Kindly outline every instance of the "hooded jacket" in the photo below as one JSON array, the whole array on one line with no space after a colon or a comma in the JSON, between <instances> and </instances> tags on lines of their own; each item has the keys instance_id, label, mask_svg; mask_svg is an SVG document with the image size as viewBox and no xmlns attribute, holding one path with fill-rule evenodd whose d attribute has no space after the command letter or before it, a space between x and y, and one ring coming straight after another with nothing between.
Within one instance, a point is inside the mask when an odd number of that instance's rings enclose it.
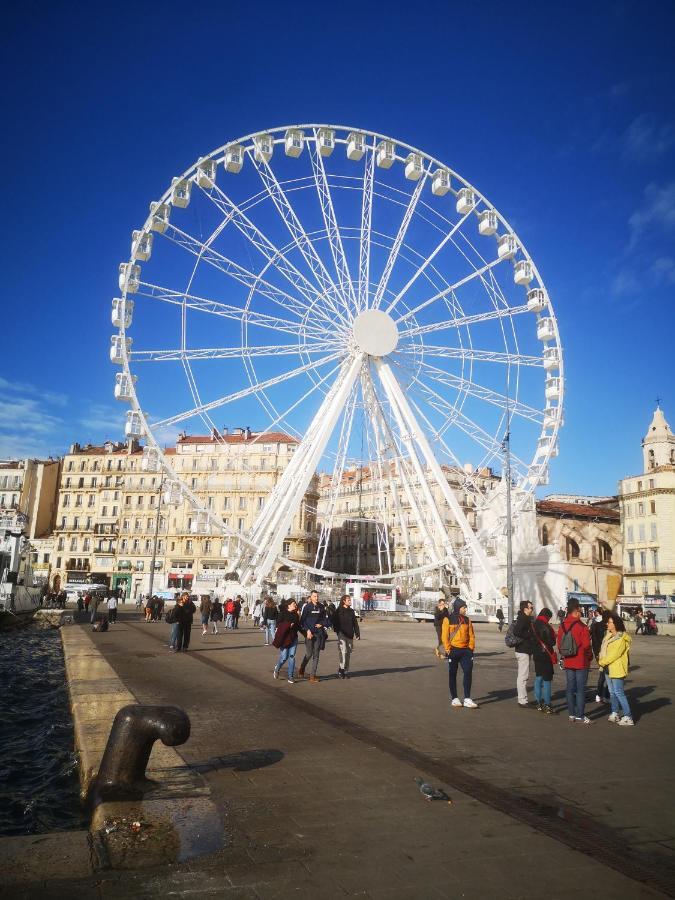
<instances>
[{"instance_id":1,"label":"hooded jacket","mask_svg":"<svg viewBox=\"0 0 675 900\"><path fill-rule=\"evenodd\" d=\"M625 678L629 670L629 654L632 638L627 632L618 632L612 636L608 633L603 641L598 660L600 666L608 669L609 678Z\"/></svg>"},{"instance_id":2,"label":"hooded jacket","mask_svg":"<svg viewBox=\"0 0 675 900\"><path fill-rule=\"evenodd\" d=\"M459 601L455 600L453 613L446 617L442 621L442 626L441 639L447 653L450 653L452 649L470 649L472 652L475 648L475 636L473 626L469 618L460 614L458 610L464 605L463 603L458 607Z\"/></svg>"},{"instance_id":3,"label":"hooded jacket","mask_svg":"<svg viewBox=\"0 0 675 900\"><path fill-rule=\"evenodd\" d=\"M514 649L517 652L532 655L534 651L534 647L535 639L532 633L533 623L533 617L527 615L521 610L519 610L514 624L513 633L519 642Z\"/></svg>"}]
</instances>

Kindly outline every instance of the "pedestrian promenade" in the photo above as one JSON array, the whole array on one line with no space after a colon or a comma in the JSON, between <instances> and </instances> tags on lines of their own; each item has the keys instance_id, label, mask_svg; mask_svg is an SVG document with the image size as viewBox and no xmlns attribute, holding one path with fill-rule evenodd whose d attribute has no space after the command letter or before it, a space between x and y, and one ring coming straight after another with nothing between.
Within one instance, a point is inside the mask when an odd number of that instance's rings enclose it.
<instances>
[{"instance_id":1,"label":"pedestrian promenade","mask_svg":"<svg viewBox=\"0 0 675 900\"><path fill-rule=\"evenodd\" d=\"M271 675L277 652L263 645L262 633L249 627L204 639L196 622L188 654L172 654L167 651L168 625L142 623L136 613L124 612L107 633L90 636L130 692L142 703L178 704L188 712L193 726L190 740L177 751L207 782L223 820L223 849L164 869L102 873L94 884L78 886L93 896L156 896L170 888L174 895L242 897L498 898L639 897L675 896L675 829L672 763L675 640L668 638L636 640L629 690L637 721L635 729L619 729L606 722L607 708L590 704L591 727L568 724L560 673L554 681L554 706L561 714L548 717L516 705L515 660L494 626L478 626L473 695L479 710L449 708L446 664L433 658L434 633L430 626L365 620L352 660L352 676L347 682L337 679L337 643L332 639L321 657L320 683L275 681ZM425 802L413 780L417 775L446 790L453 803ZM214 835L203 835L207 848Z\"/></svg>"}]
</instances>

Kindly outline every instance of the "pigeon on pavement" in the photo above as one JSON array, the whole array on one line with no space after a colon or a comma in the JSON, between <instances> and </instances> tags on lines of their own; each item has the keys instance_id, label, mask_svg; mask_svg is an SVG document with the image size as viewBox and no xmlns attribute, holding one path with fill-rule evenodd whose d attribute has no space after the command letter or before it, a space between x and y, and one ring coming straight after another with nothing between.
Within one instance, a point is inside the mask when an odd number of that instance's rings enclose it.
<instances>
[{"instance_id":1,"label":"pigeon on pavement","mask_svg":"<svg viewBox=\"0 0 675 900\"><path fill-rule=\"evenodd\" d=\"M420 793L423 795L424 799L430 802L434 800L443 800L452 805L452 801L446 793L446 792L441 789L436 789L430 784L426 782L420 777L417 777L413 780L417 783Z\"/></svg>"}]
</instances>

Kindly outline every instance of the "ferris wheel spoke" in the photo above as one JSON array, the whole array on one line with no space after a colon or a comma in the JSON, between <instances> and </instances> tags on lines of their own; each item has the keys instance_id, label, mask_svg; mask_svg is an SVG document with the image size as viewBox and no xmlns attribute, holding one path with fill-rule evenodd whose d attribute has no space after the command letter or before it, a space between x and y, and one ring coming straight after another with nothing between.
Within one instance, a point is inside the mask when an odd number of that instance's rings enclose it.
<instances>
[{"instance_id":1,"label":"ferris wheel spoke","mask_svg":"<svg viewBox=\"0 0 675 900\"><path fill-rule=\"evenodd\" d=\"M337 502L342 483L353 422L357 396L354 388L344 407L338 442L336 461L331 480L331 485L315 557L315 566L324 567L326 556L330 541Z\"/></svg>"},{"instance_id":2,"label":"ferris wheel spoke","mask_svg":"<svg viewBox=\"0 0 675 900\"><path fill-rule=\"evenodd\" d=\"M255 158L254 154L250 154L250 158L293 240L315 278L321 294L334 313L346 325L345 309L339 309L333 299L338 293L335 285L331 279L321 258L307 234L281 185L267 162L258 162Z\"/></svg>"},{"instance_id":3,"label":"ferris wheel spoke","mask_svg":"<svg viewBox=\"0 0 675 900\"><path fill-rule=\"evenodd\" d=\"M376 156L375 139L369 153L365 154L360 233L359 250L359 265L358 306L359 310L364 310L368 305L368 298L370 286L370 250L375 162Z\"/></svg>"},{"instance_id":4,"label":"ferris wheel spoke","mask_svg":"<svg viewBox=\"0 0 675 900\"><path fill-rule=\"evenodd\" d=\"M426 325L415 326L399 332L400 339L420 336L451 328L456 328L509 317L529 312L528 308L526 304L520 306L493 310L468 316L461 316L447 319Z\"/></svg>"},{"instance_id":5,"label":"ferris wheel spoke","mask_svg":"<svg viewBox=\"0 0 675 900\"><path fill-rule=\"evenodd\" d=\"M500 393L484 387L470 380L446 372L421 360L415 362L415 367L421 367L428 378L435 382L452 388L459 393L466 393L476 398L510 411L511 415L516 415L542 426L543 421L543 412L520 401L507 397ZM394 364L400 366L399 362Z\"/></svg>"},{"instance_id":6,"label":"ferris wheel spoke","mask_svg":"<svg viewBox=\"0 0 675 900\"><path fill-rule=\"evenodd\" d=\"M317 148L318 140L318 134L315 128L314 133L314 142L309 144L309 153L321 209L341 292L343 298L349 297L355 306L356 300L340 231L338 226L328 180L322 155Z\"/></svg>"},{"instance_id":7,"label":"ferris wheel spoke","mask_svg":"<svg viewBox=\"0 0 675 900\"><path fill-rule=\"evenodd\" d=\"M334 351L339 347L336 341L322 343L297 345L241 346L225 348L183 348L160 350L137 350L129 351L128 356L130 361L141 362L216 359L239 358L243 356L258 357L323 353Z\"/></svg>"},{"instance_id":8,"label":"ferris wheel spoke","mask_svg":"<svg viewBox=\"0 0 675 900\"><path fill-rule=\"evenodd\" d=\"M503 258L497 258L479 269L475 269L473 272L451 285L445 288L433 296L407 312L395 322L399 325L439 300L444 298L472 281L476 278L479 278L494 267L503 262Z\"/></svg>"},{"instance_id":9,"label":"ferris wheel spoke","mask_svg":"<svg viewBox=\"0 0 675 900\"><path fill-rule=\"evenodd\" d=\"M329 355L269 379L205 404L201 404L189 410L184 411L176 415L152 423L154 428L161 428L169 426L252 395L282 383L331 362L344 355L344 350Z\"/></svg>"},{"instance_id":10,"label":"ferris wheel spoke","mask_svg":"<svg viewBox=\"0 0 675 900\"><path fill-rule=\"evenodd\" d=\"M467 212L450 230L441 240L434 249L424 261L416 270L408 281L393 299L390 303L386 310L388 313L392 311L436 257L453 238L456 233L466 221L472 212Z\"/></svg>"},{"instance_id":11,"label":"ferris wheel spoke","mask_svg":"<svg viewBox=\"0 0 675 900\"><path fill-rule=\"evenodd\" d=\"M339 362L309 388L303 395L279 415L274 407L272 413L277 416L268 424L264 430L256 434L256 436L249 441L248 445L254 444L265 437L265 435L272 431L290 415L294 410L300 406L314 393L327 383L338 370L343 363ZM287 430L291 431L301 439L302 435L297 429L286 426Z\"/></svg>"},{"instance_id":12,"label":"ferris wheel spoke","mask_svg":"<svg viewBox=\"0 0 675 900\"><path fill-rule=\"evenodd\" d=\"M169 223L164 233L164 237L186 250L194 256L245 286L248 290L253 290L285 309L293 312L302 319L307 313L307 306L295 297L264 279L215 250L208 244L204 243Z\"/></svg>"},{"instance_id":13,"label":"ferris wheel spoke","mask_svg":"<svg viewBox=\"0 0 675 900\"><path fill-rule=\"evenodd\" d=\"M425 356L483 362L493 362L503 364L520 365L532 367L544 367L543 357L531 356L522 354L505 352L480 350L472 348L455 348L423 344L420 348L412 344L397 347L396 353L409 354L416 354L420 352Z\"/></svg>"},{"instance_id":14,"label":"ferris wheel spoke","mask_svg":"<svg viewBox=\"0 0 675 900\"><path fill-rule=\"evenodd\" d=\"M233 305L156 285L146 282L140 282L137 295L214 315L219 316L239 322L245 321L249 324L289 333L295 335L302 335L306 332L316 336L327 332L321 329L314 323L305 324L288 320L281 317L268 315Z\"/></svg>"},{"instance_id":15,"label":"ferris wheel spoke","mask_svg":"<svg viewBox=\"0 0 675 900\"><path fill-rule=\"evenodd\" d=\"M200 187L203 193L237 228L264 257L305 299L308 303L306 310L329 321L325 311L317 304L317 300L323 300L323 296L317 289L287 258L284 254L214 181L210 187Z\"/></svg>"},{"instance_id":16,"label":"ferris wheel spoke","mask_svg":"<svg viewBox=\"0 0 675 900\"><path fill-rule=\"evenodd\" d=\"M420 177L411 196L384 268L373 299L373 308L378 308L381 304L387 285L412 219L427 178L427 171Z\"/></svg>"}]
</instances>

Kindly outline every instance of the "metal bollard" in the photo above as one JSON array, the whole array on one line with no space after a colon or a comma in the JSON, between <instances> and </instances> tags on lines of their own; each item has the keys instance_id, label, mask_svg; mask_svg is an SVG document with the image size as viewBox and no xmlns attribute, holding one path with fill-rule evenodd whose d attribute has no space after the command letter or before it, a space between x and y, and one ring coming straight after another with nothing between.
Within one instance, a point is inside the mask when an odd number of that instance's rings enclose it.
<instances>
[{"instance_id":1,"label":"metal bollard","mask_svg":"<svg viewBox=\"0 0 675 900\"><path fill-rule=\"evenodd\" d=\"M98 774L92 787L90 796L94 804L107 800L139 799L153 783L146 777L145 772L154 742L159 739L167 746L177 746L186 742L190 734L190 719L183 709L173 706L154 706L128 705L119 710L115 716Z\"/></svg>"}]
</instances>

